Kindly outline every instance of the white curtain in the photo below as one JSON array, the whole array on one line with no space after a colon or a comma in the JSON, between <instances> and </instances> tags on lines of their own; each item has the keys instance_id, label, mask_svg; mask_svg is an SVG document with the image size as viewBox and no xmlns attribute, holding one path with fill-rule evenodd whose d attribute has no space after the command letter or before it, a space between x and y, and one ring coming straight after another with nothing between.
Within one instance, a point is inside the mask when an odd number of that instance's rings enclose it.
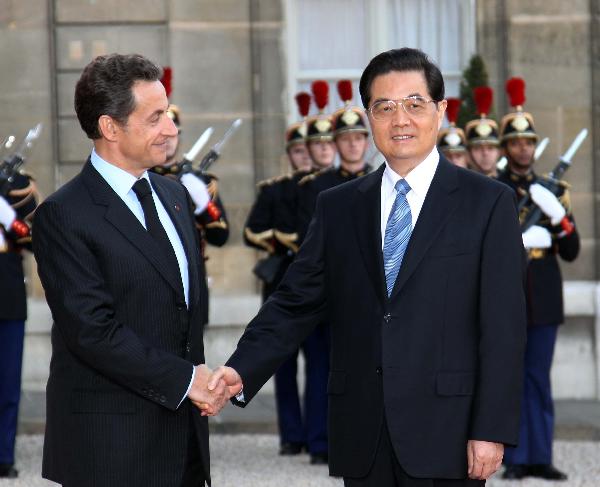
<instances>
[{"instance_id":1,"label":"white curtain","mask_svg":"<svg viewBox=\"0 0 600 487\"><path fill-rule=\"evenodd\" d=\"M430 56L444 74L447 96L458 96L461 71L467 64L471 54L464 44L464 36L465 22L472 22L470 15L470 10L465 0L388 0L388 7L390 14L388 18L389 23L388 28L390 48L407 47L414 47L422 50Z\"/></svg>"},{"instance_id":2,"label":"white curtain","mask_svg":"<svg viewBox=\"0 0 600 487\"><path fill-rule=\"evenodd\" d=\"M296 25L298 36L297 42L298 48L298 67L300 71L311 70L354 69L360 69L364 68L367 55L367 33L365 27L366 11L368 0L297 0L295 5L297 14Z\"/></svg>"}]
</instances>

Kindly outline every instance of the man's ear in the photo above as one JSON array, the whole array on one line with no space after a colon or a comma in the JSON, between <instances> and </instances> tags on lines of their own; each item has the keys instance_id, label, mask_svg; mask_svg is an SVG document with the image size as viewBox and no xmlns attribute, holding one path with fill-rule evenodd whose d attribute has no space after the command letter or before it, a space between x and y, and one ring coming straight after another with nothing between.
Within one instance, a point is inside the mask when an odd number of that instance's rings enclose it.
<instances>
[{"instance_id":1,"label":"man's ear","mask_svg":"<svg viewBox=\"0 0 600 487\"><path fill-rule=\"evenodd\" d=\"M438 131L440 130L443 123L444 117L445 112L447 107L447 100L445 99L438 102L437 117L438 115Z\"/></svg>"},{"instance_id":2,"label":"man's ear","mask_svg":"<svg viewBox=\"0 0 600 487\"><path fill-rule=\"evenodd\" d=\"M117 140L118 133L120 129L115 120L111 117L107 115L101 115L98 121L99 130L102 136L109 141L113 142Z\"/></svg>"}]
</instances>

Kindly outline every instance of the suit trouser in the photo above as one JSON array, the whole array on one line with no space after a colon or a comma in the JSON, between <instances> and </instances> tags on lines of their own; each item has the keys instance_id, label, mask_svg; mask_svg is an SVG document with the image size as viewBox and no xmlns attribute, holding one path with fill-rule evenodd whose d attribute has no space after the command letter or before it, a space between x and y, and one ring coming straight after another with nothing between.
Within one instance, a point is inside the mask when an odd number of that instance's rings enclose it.
<instances>
[{"instance_id":1,"label":"suit trouser","mask_svg":"<svg viewBox=\"0 0 600 487\"><path fill-rule=\"evenodd\" d=\"M517 448L507 448L505 452L504 463L508 465L519 464L531 465L538 464L548 465L552 463L552 449L554 418L554 410L551 389L550 374L557 333L558 325L538 325L527 328L527 342L525 355L524 382L519 437L519 442Z\"/></svg>"},{"instance_id":2,"label":"suit trouser","mask_svg":"<svg viewBox=\"0 0 600 487\"><path fill-rule=\"evenodd\" d=\"M21 379L24 333L24 321L6 320L0 320L0 464L14 464L14 454L21 386Z\"/></svg>"},{"instance_id":3,"label":"suit trouser","mask_svg":"<svg viewBox=\"0 0 600 487\"><path fill-rule=\"evenodd\" d=\"M328 448L327 433L327 412L328 408L327 383L329 372L329 326L320 324L309 336L302 345L305 361L304 419L301 410L297 379L297 353L287 360L275 374L275 392L281 443L291 443L306 444L310 454L326 453Z\"/></svg>"},{"instance_id":4,"label":"suit trouser","mask_svg":"<svg viewBox=\"0 0 600 487\"><path fill-rule=\"evenodd\" d=\"M206 477L203 469L199 446L192 414L190 413L190 424L188 440L188 449L185 469L181 485L181 487L205 487L206 481Z\"/></svg>"},{"instance_id":5,"label":"suit trouser","mask_svg":"<svg viewBox=\"0 0 600 487\"><path fill-rule=\"evenodd\" d=\"M462 479L438 479L416 478L409 476L404 470L398 461L394 452L386 421L383 422L377 449L373 463L367 476L360 478L344 478L344 486L347 487L483 487L485 484L485 480Z\"/></svg>"}]
</instances>

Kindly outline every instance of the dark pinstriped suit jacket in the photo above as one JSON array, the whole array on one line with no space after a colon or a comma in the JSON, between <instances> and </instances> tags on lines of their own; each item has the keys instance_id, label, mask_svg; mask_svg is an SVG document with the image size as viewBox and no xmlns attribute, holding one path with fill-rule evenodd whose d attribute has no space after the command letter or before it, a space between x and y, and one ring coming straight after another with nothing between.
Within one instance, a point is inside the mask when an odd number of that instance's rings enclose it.
<instances>
[{"instance_id":1,"label":"dark pinstriped suit jacket","mask_svg":"<svg viewBox=\"0 0 600 487\"><path fill-rule=\"evenodd\" d=\"M177 228L188 259L190 287L188 311L181 289L178 270L169 268L161 256L159 247L123 202L88 161L81 173L51 196L38 208L34 221L33 245L39 273L54 320L52 331L52 356L47 392L47 419L42 476L69 487L178 486L183 473L191 424L195 425L205 471L209 475L208 430L206 418L202 418L187 399L178 407L189 385L193 364L203 363L202 320L203 304L199 287L202 270L197 239L187 194L181 184L150 173L152 184Z\"/></svg>"}]
</instances>

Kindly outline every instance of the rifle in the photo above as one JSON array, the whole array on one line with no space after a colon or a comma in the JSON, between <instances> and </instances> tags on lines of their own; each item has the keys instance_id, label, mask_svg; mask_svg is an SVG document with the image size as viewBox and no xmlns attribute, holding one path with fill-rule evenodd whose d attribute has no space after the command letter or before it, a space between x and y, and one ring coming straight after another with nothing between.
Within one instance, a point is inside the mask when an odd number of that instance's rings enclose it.
<instances>
[{"instance_id":1,"label":"rifle","mask_svg":"<svg viewBox=\"0 0 600 487\"><path fill-rule=\"evenodd\" d=\"M588 130L584 128L575 138L571 145L560 159L556 167L549 173L547 178L535 181L549 190L556 196L560 191L560 182L564 175L571 165L571 160L575 153L588 135ZM542 216L542 211L534 203L529 194L526 194L519 202L518 206L519 214L522 220L521 225L521 232L524 232L532 226L538 223Z\"/></svg>"},{"instance_id":2,"label":"rifle","mask_svg":"<svg viewBox=\"0 0 600 487\"><path fill-rule=\"evenodd\" d=\"M30 129L22 142L16 151L10 156L5 158L0 165L0 196L4 197L8 196L14 178L25 161L24 152L32 146L34 140L38 138L41 132L42 124L38 123L34 128ZM11 147L15 137L10 136L5 144L5 146Z\"/></svg>"},{"instance_id":3,"label":"rifle","mask_svg":"<svg viewBox=\"0 0 600 487\"><path fill-rule=\"evenodd\" d=\"M186 173L193 172L193 161L212 135L214 131L213 127L208 127L197 140L192 147L188 152L183 155L183 160L175 164L180 168L177 172L178 177L181 177L181 175Z\"/></svg>"},{"instance_id":4,"label":"rifle","mask_svg":"<svg viewBox=\"0 0 600 487\"><path fill-rule=\"evenodd\" d=\"M221 140L214 145L208 153L204 156L199 165L197 172L206 172L213 163L220 157L222 149L228 140L241 125L242 124L242 120L238 118L232 124L226 132Z\"/></svg>"}]
</instances>

